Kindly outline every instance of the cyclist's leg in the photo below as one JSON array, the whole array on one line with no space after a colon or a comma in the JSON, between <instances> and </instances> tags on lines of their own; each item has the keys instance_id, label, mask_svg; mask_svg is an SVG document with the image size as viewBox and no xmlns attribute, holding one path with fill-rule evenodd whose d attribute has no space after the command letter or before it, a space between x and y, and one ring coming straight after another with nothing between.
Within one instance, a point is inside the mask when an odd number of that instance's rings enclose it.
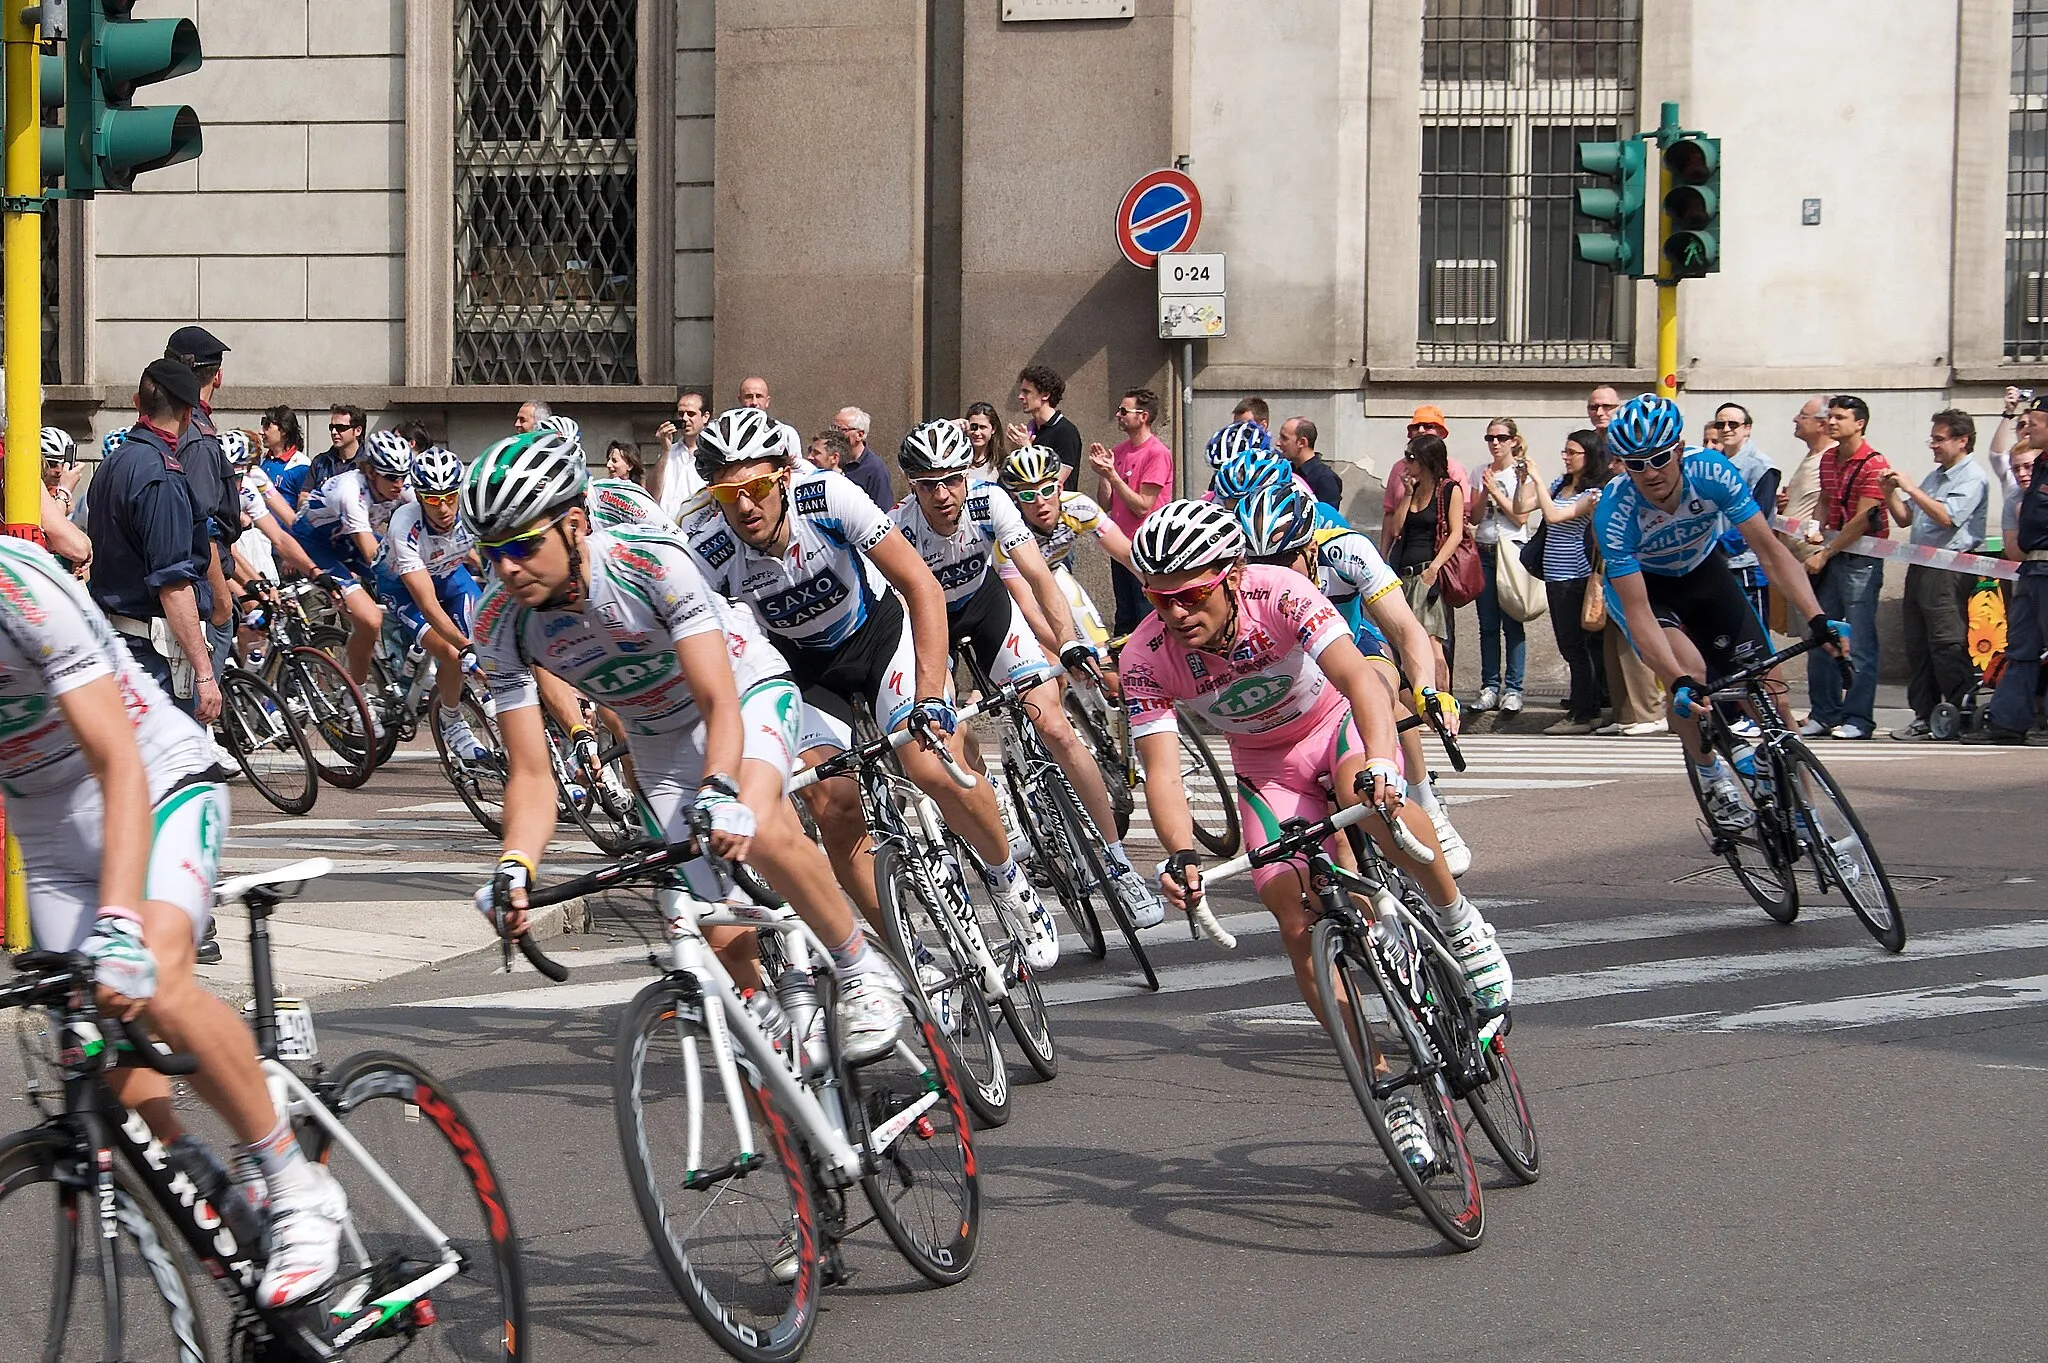
<instances>
[{"instance_id":1,"label":"cyclist's leg","mask_svg":"<svg viewBox=\"0 0 2048 1363\"><path fill-rule=\"evenodd\" d=\"M879 904L875 886L872 845L865 826L858 785L850 776L817 782L800 793L818 826L835 877L869 925L879 927ZM851 723L840 711L849 709L843 699L816 687L805 692L798 745L799 761L805 766L816 766L851 747Z\"/></svg>"},{"instance_id":2,"label":"cyclist's leg","mask_svg":"<svg viewBox=\"0 0 2048 1363\"><path fill-rule=\"evenodd\" d=\"M1120 870L1130 866L1117 833L1112 806L1098 764L1069 721L1061 701L1058 679L1050 676L1051 670L1037 641L1013 602L1008 612L1007 629L983 632L971 641L983 666L996 684L1027 684L1034 678L1043 678L1021 694L1033 726L1044 746L1066 774L1082 806L1102 836Z\"/></svg>"},{"instance_id":3,"label":"cyclist's leg","mask_svg":"<svg viewBox=\"0 0 2048 1363\"><path fill-rule=\"evenodd\" d=\"M1328 798L1319 788L1300 789L1301 781L1290 773L1289 752L1259 749L1236 743L1231 745L1232 764L1237 774L1237 797L1248 849L1277 839L1282 823L1294 818L1321 819L1328 811ZM1310 947L1314 916L1304 905L1308 889L1304 866L1298 861L1253 868L1253 886L1263 905L1274 915L1300 994L1319 1021L1327 1026L1313 972ZM1325 851L1334 850L1334 842L1326 842Z\"/></svg>"},{"instance_id":4,"label":"cyclist's leg","mask_svg":"<svg viewBox=\"0 0 2048 1363\"><path fill-rule=\"evenodd\" d=\"M913 741L897 751L905 774L937 803L949 828L961 835L988 869L1014 869L993 791L987 781L977 780L970 790L956 786L937 756ZM883 669L873 697L874 714L881 728L891 733L906 726L915 702L916 659L911 632L906 620L887 667ZM962 725L946 742L954 761L964 764L968 744L974 737L970 726Z\"/></svg>"}]
</instances>

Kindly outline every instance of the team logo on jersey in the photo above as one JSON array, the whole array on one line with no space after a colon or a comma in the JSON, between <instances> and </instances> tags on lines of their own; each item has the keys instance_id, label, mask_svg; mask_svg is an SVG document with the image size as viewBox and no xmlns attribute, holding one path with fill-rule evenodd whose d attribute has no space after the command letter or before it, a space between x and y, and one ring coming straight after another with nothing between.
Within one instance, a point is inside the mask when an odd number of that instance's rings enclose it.
<instances>
[{"instance_id":1,"label":"team logo on jersey","mask_svg":"<svg viewBox=\"0 0 2048 1363\"><path fill-rule=\"evenodd\" d=\"M835 574L827 572L789 590L766 597L759 602L762 614L770 628L787 631L808 623L827 613L846 599L849 589Z\"/></svg>"},{"instance_id":2,"label":"team logo on jersey","mask_svg":"<svg viewBox=\"0 0 2048 1363\"><path fill-rule=\"evenodd\" d=\"M37 726L48 709L48 698L39 692L24 696L0 698L0 734L12 735L22 733Z\"/></svg>"},{"instance_id":3,"label":"team logo on jersey","mask_svg":"<svg viewBox=\"0 0 2048 1363\"><path fill-rule=\"evenodd\" d=\"M615 540L611 558L614 563L652 579L660 580L664 575L663 567L658 559L642 550L631 547L623 540Z\"/></svg>"},{"instance_id":4,"label":"team logo on jersey","mask_svg":"<svg viewBox=\"0 0 2048 1363\"><path fill-rule=\"evenodd\" d=\"M676 658L672 652L660 652L641 658L622 658L595 669L580 679L581 687L600 697L611 698L629 697L652 688L676 669Z\"/></svg>"},{"instance_id":5,"label":"team logo on jersey","mask_svg":"<svg viewBox=\"0 0 2048 1363\"><path fill-rule=\"evenodd\" d=\"M1261 675L1245 679L1229 687L1216 696L1208 708L1216 715L1234 719L1249 717L1270 709L1286 697L1293 685L1294 677L1282 674L1277 676Z\"/></svg>"},{"instance_id":6,"label":"team logo on jersey","mask_svg":"<svg viewBox=\"0 0 2048 1363\"><path fill-rule=\"evenodd\" d=\"M1205 678L1208 674L1207 664L1200 655L1189 652L1186 656L1187 667L1191 676L1197 679Z\"/></svg>"},{"instance_id":7,"label":"team logo on jersey","mask_svg":"<svg viewBox=\"0 0 2048 1363\"><path fill-rule=\"evenodd\" d=\"M1272 637L1263 627L1258 627L1242 638L1233 650L1231 656L1233 662L1242 663L1254 661L1271 653L1274 647Z\"/></svg>"},{"instance_id":8,"label":"team logo on jersey","mask_svg":"<svg viewBox=\"0 0 2048 1363\"><path fill-rule=\"evenodd\" d=\"M4 601L12 613L29 625L39 626L44 623L47 617L42 607L36 602L27 585L9 566L0 565L0 601Z\"/></svg>"},{"instance_id":9,"label":"team logo on jersey","mask_svg":"<svg viewBox=\"0 0 2048 1363\"><path fill-rule=\"evenodd\" d=\"M969 517L977 521L988 522L991 518L991 500L986 490L970 495L967 502L967 510Z\"/></svg>"},{"instance_id":10,"label":"team logo on jersey","mask_svg":"<svg viewBox=\"0 0 2048 1363\"><path fill-rule=\"evenodd\" d=\"M794 505L797 513L810 518L824 515L827 508L827 487L822 480L799 483L794 489Z\"/></svg>"},{"instance_id":11,"label":"team logo on jersey","mask_svg":"<svg viewBox=\"0 0 2048 1363\"><path fill-rule=\"evenodd\" d=\"M986 556L977 554L967 559L948 565L937 567L934 574L943 588L950 591L970 585L978 580L984 575L986 567Z\"/></svg>"},{"instance_id":12,"label":"team logo on jersey","mask_svg":"<svg viewBox=\"0 0 2048 1363\"><path fill-rule=\"evenodd\" d=\"M722 567L733 558L737 548L735 539L728 533L721 531L706 539L699 547L698 552L710 568L717 569Z\"/></svg>"},{"instance_id":13,"label":"team logo on jersey","mask_svg":"<svg viewBox=\"0 0 2048 1363\"><path fill-rule=\"evenodd\" d=\"M609 625L622 628L625 622L622 608L616 602L610 601L599 602L599 615Z\"/></svg>"},{"instance_id":14,"label":"team logo on jersey","mask_svg":"<svg viewBox=\"0 0 2048 1363\"><path fill-rule=\"evenodd\" d=\"M577 627L581 622L579 617L574 613L565 611L551 616L544 624L542 630L543 638L552 639Z\"/></svg>"}]
</instances>

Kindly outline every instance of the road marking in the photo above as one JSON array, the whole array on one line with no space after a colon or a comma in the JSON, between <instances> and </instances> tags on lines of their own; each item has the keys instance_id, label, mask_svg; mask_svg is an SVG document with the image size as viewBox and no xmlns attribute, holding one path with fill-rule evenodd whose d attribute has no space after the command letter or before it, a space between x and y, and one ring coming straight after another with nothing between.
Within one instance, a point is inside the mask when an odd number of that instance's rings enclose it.
<instances>
[{"instance_id":1,"label":"road marking","mask_svg":"<svg viewBox=\"0 0 2048 1363\"><path fill-rule=\"evenodd\" d=\"M1821 1002L1795 1002L1767 1005L1740 1013L1694 1013L1615 1023L1604 1026L1648 1030L1727 1032L1755 1030L1807 1031L1874 1026L1889 1023L1976 1014L2048 1005L2048 974L1877 994L1862 995Z\"/></svg>"}]
</instances>

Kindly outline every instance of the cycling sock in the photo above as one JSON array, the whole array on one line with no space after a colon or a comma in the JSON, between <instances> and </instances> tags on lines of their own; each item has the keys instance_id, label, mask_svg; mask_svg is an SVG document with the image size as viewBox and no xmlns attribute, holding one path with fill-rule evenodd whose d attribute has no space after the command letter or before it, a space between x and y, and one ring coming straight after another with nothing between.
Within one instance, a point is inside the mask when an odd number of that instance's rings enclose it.
<instances>
[{"instance_id":1,"label":"cycling sock","mask_svg":"<svg viewBox=\"0 0 2048 1363\"><path fill-rule=\"evenodd\" d=\"M1446 935L1454 935L1476 922L1483 926L1483 921L1468 899L1461 893L1451 905L1445 906L1431 905L1432 912Z\"/></svg>"},{"instance_id":2,"label":"cycling sock","mask_svg":"<svg viewBox=\"0 0 2048 1363\"><path fill-rule=\"evenodd\" d=\"M863 965L868 954L868 947L862 927L856 922L850 936L840 943L830 947L830 953L836 965L845 970L855 970Z\"/></svg>"},{"instance_id":3,"label":"cycling sock","mask_svg":"<svg viewBox=\"0 0 2048 1363\"><path fill-rule=\"evenodd\" d=\"M987 866L986 873L996 883L1006 888L1010 887L1018 879L1020 872L1014 857L1009 857L999 864Z\"/></svg>"},{"instance_id":4,"label":"cycling sock","mask_svg":"<svg viewBox=\"0 0 2048 1363\"><path fill-rule=\"evenodd\" d=\"M1732 775L1718 754L1707 764L1694 763L1695 767L1702 781L1708 783L1727 778Z\"/></svg>"},{"instance_id":5,"label":"cycling sock","mask_svg":"<svg viewBox=\"0 0 2048 1363\"><path fill-rule=\"evenodd\" d=\"M453 706L437 705L437 719L444 726L452 723L460 718L459 708Z\"/></svg>"},{"instance_id":6,"label":"cycling sock","mask_svg":"<svg viewBox=\"0 0 2048 1363\"><path fill-rule=\"evenodd\" d=\"M1121 872L1133 869L1122 840L1107 843L1107 849L1114 869Z\"/></svg>"},{"instance_id":7,"label":"cycling sock","mask_svg":"<svg viewBox=\"0 0 2048 1363\"><path fill-rule=\"evenodd\" d=\"M264 1179L273 1193L297 1187L308 1178L307 1165L303 1151L287 1119L280 1117L272 1131L258 1141L244 1147L259 1163Z\"/></svg>"},{"instance_id":8,"label":"cycling sock","mask_svg":"<svg viewBox=\"0 0 2048 1363\"><path fill-rule=\"evenodd\" d=\"M1443 814L1443 809L1433 788L1432 780L1426 776L1422 781L1410 783L1408 791L1409 797L1422 806L1425 812L1433 816Z\"/></svg>"}]
</instances>

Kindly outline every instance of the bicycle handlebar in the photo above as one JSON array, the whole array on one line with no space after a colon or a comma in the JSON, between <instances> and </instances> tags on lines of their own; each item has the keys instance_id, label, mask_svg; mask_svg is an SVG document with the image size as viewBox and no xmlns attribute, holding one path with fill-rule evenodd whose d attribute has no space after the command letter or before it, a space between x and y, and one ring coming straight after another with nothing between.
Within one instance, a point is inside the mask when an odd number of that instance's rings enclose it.
<instances>
[{"instance_id":1,"label":"bicycle handlebar","mask_svg":"<svg viewBox=\"0 0 2048 1363\"><path fill-rule=\"evenodd\" d=\"M162 1075L173 1077L190 1076L199 1070L199 1060L193 1055L161 1049L140 1020L124 1023L112 1016L101 1019L102 1030L112 1042L134 1056L140 1063Z\"/></svg>"},{"instance_id":2,"label":"bicycle handlebar","mask_svg":"<svg viewBox=\"0 0 2048 1363\"><path fill-rule=\"evenodd\" d=\"M1819 647L1811 638L1797 642L1759 661L1715 681L1707 689L1707 697L1716 699L1737 695L1778 667ZM1855 671L1849 659L1843 657L1836 659L1844 687L1852 683Z\"/></svg>"}]
</instances>

